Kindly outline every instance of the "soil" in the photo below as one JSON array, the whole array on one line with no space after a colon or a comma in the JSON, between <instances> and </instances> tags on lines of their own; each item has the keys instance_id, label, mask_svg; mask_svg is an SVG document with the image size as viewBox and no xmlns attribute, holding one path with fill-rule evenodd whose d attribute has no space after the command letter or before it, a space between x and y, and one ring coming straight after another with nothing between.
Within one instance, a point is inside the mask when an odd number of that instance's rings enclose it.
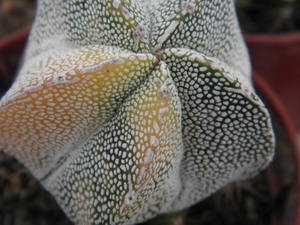
<instances>
[{"instance_id":1,"label":"soil","mask_svg":"<svg viewBox=\"0 0 300 225\"><path fill-rule=\"evenodd\" d=\"M54 199L39 183L24 166L19 163L16 159L0 151L0 224L4 225L73 225L73 223L66 217Z\"/></svg>"}]
</instances>

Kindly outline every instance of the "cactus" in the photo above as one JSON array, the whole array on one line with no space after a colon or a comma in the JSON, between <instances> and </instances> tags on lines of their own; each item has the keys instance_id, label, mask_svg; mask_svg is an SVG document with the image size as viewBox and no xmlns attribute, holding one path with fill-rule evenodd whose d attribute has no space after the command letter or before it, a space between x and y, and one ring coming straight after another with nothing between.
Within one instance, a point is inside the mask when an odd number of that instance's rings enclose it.
<instances>
[{"instance_id":1,"label":"cactus","mask_svg":"<svg viewBox=\"0 0 300 225\"><path fill-rule=\"evenodd\" d=\"M274 149L274 137L268 112L254 91L251 83L249 59L239 29L235 14L233 1L209 0L180 1L112 0L108 1L94 0L84 0L60 1L40 0L35 21L29 39L22 67L13 85L0 102L0 148L23 163L55 198L61 207L76 224L135 224L165 213L174 213L189 207L206 198L225 185L233 181L246 179L253 176L266 167L273 157Z\"/></svg>"}]
</instances>

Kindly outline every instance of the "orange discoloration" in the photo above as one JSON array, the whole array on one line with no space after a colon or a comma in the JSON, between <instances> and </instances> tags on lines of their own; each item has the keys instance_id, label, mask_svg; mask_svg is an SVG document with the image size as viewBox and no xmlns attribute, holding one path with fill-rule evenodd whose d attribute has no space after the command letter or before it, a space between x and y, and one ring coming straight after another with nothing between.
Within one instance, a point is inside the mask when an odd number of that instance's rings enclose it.
<instances>
[{"instance_id":1,"label":"orange discoloration","mask_svg":"<svg viewBox=\"0 0 300 225\"><path fill-rule=\"evenodd\" d=\"M155 177L160 177L164 172L162 167L165 163L166 160L165 149L169 147L168 138L165 133L171 129L172 123L170 123L172 117L171 114L173 114L171 103L172 100L170 91L167 85L169 84L167 80L168 76L163 78L167 84L164 84L161 82L156 82L160 79L155 78L153 84L156 88L147 88L153 90L143 101L143 105L138 105L136 110L135 117L138 118L136 126L140 130L137 132L145 135L139 138L139 142L136 144L138 152L137 154L140 155L137 167L136 181L131 183L130 192L134 197L132 199L132 203L125 197L124 203L121 209L120 214L121 216L132 213L136 206L134 203L138 195L143 195L143 192L148 184L153 181ZM165 92L168 92L168 97L161 95L162 85Z\"/></svg>"},{"instance_id":2,"label":"orange discoloration","mask_svg":"<svg viewBox=\"0 0 300 225\"><path fill-rule=\"evenodd\" d=\"M135 77L137 72L143 73L137 69L137 60L141 61L137 56L104 58L99 57L99 53L97 51L92 54L81 53L74 62L67 58L53 63L46 68L43 69L44 73L37 76L32 76L32 74L28 74L29 80L27 85L20 86L17 94L14 93L3 100L0 106L0 145L9 153L24 161L33 165L33 169L44 168L51 164L52 167L56 165L54 162L68 152L75 150L80 143L91 135L95 130L98 127L110 118L112 113L119 104L118 102L124 97L124 92L129 91L131 82L135 85L138 83ZM87 62L92 60L94 64L85 65L79 62ZM42 66L42 62L37 65Z\"/></svg>"}]
</instances>

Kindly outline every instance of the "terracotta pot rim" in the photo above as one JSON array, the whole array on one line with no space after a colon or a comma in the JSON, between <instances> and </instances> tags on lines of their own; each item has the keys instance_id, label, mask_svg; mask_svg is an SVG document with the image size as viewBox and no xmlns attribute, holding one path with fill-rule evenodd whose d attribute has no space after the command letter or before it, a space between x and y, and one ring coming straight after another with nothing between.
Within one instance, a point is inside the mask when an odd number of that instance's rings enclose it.
<instances>
[{"instance_id":1,"label":"terracotta pot rim","mask_svg":"<svg viewBox=\"0 0 300 225\"><path fill-rule=\"evenodd\" d=\"M24 28L13 33L9 34L5 36L0 39L0 47L1 51L3 51L9 48L11 48L11 44L12 45L20 40L27 39L28 36L31 28L31 26L28 26Z\"/></svg>"},{"instance_id":2,"label":"terracotta pot rim","mask_svg":"<svg viewBox=\"0 0 300 225\"><path fill-rule=\"evenodd\" d=\"M291 145L293 149L293 155L295 160L296 168L296 181L298 197L297 195L296 211L294 221L294 225L296 225L300 224L300 194L299 196L300 190L300 147L298 143L297 133L295 128L290 117L282 103L277 96L270 86L269 86L259 74L254 71L253 71L252 75L255 86L266 98L266 99L272 106L278 116L281 120L284 127L288 135Z\"/></svg>"},{"instance_id":3,"label":"terracotta pot rim","mask_svg":"<svg viewBox=\"0 0 300 225\"><path fill-rule=\"evenodd\" d=\"M10 86L11 83L13 78L13 74L15 73L16 69L14 63L15 63L19 60L22 53L26 44L26 41L28 37L30 32L31 26L28 26L24 28L11 34L5 36L0 39L0 81L1 79L0 87L6 89ZM2 88L1 91L3 91Z\"/></svg>"},{"instance_id":4,"label":"terracotta pot rim","mask_svg":"<svg viewBox=\"0 0 300 225\"><path fill-rule=\"evenodd\" d=\"M290 44L297 42L299 43L300 41L300 31L296 31L298 32L294 32L275 34L256 34L244 33L243 35L246 42L257 43L270 45L271 44L277 44L281 45Z\"/></svg>"}]
</instances>

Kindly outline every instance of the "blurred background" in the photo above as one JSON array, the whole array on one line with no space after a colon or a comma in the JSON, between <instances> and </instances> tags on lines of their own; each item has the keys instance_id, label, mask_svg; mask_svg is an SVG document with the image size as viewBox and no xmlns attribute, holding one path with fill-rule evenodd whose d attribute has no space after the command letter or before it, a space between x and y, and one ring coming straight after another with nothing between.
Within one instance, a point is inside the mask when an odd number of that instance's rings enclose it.
<instances>
[{"instance_id":1,"label":"blurred background","mask_svg":"<svg viewBox=\"0 0 300 225\"><path fill-rule=\"evenodd\" d=\"M238 15L243 32L248 33L258 33L263 34L270 33L282 33L300 31L300 2L297 0L235 0Z\"/></svg>"},{"instance_id":2,"label":"blurred background","mask_svg":"<svg viewBox=\"0 0 300 225\"><path fill-rule=\"evenodd\" d=\"M0 0L0 38L19 30L25 27L30 26L34 18L36 9L36 0Z\"/></svg>"}]
</instances>

